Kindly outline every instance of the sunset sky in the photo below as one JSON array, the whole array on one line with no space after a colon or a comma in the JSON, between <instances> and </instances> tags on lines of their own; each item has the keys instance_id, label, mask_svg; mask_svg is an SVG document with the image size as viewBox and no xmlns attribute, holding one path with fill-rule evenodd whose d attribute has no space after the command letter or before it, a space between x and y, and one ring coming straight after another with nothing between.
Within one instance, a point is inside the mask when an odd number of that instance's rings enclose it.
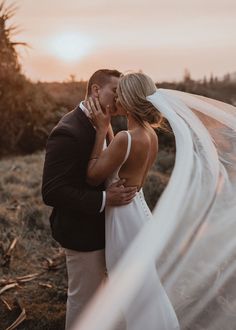
<instances>
[{"instance_id":1,"label":"sunset sky","mask_svg":"<svg viewBox=\"0 0 236 330\"><path fill-rule=\"evenodd\" d=\"M181 79L185 68L189 69L193 78L198 79L205 75L209 77L211 73L221 78L226 72L236 72L236 0L121 0L117 1L107 0L18 0L19 8L13 20L21 30L13 39L27 42L31 48L19 50L24 73L33 80L49 81L58 80L63 81L68 80L70 75L74 74L78 80L88 78L97 68L115 68L123 71L140 69L157 81Z\"/></svg>"}]
</instances>

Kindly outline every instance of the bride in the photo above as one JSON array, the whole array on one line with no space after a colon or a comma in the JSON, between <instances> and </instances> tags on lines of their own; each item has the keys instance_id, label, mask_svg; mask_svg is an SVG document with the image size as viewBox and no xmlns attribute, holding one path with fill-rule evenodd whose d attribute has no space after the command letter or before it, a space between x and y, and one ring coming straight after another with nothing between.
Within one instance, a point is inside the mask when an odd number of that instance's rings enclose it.
<instances>
[{"instance_id":1,"label":"bride","mask_svg":"<svg viewBox=\"0 0 236 330\"><path fill-rule=\"evenodd\" d=\"M109 275L139 231L146 222L153 221L151 213L145 201L142 188L149 170L156 159L158 148L158 139L154 129L161 124L162 116L150 102L146 100L146 96L154 93L156 89L154 82L147 76L137 73L121 78L117 92L117 114L127 116L128 124L128 131L121 131L116 135L107 148L103 150L104 141L108 132L110 121L109 108L103 113L98 100L94 103L91 97L87 105L91 112L92 121L96 128L96 139L88 165L87 176L89 185L98 185L105 181L109 185L120 179L125 179L128 186L136 186L138 191L136 196L130 204L120 207L107 207L105 211L106 227L106 263ZM140 328L149 330L156 329L164 330L179 329L178 322L173 308L160 282L154 261L147 274L147 282L140 290L138 296L139 301L134 309L130 309L128 315L123 311L127 330ZM144 304L149 311L146 316L139 317L137 309L138 303L141 309Z\"/></svg>"},{"instance_id":2,"label":"bride","mask_svg":"<svg viewBox=\"0 0 236 330\"><path fill-rule=\"evenodd\" d=\"M127 115L129 123L129 131L118 133L108 147L103 152L103 144L110 118L108 108L103 113L97 101L94 105L90 100L90 108L97 131L97 138L88 168L88 179L90 183L97 184L107 178L107 185L120 177L126 179L126 184L135 184L139 190L133 202L129 205L118 208L106 208L106 259L109 278L97 294L75 328L82 330L111 330L122 314L125 320L127 330L154 330L173 329L230 330L235 329L236 319L236 289L235 285L236 259L236 216L236 108L225 103L199 96L172 90L158 89L149 77L141 73L132 73L121 77L117 91L117 104L119 112ZM142 187L148 171L157 153L158 141L151 126L160 124L162 115L167 119L175 135L176 147L175 165L168 184L151 215L143 198Z\"/></svg>"}]
</instances>

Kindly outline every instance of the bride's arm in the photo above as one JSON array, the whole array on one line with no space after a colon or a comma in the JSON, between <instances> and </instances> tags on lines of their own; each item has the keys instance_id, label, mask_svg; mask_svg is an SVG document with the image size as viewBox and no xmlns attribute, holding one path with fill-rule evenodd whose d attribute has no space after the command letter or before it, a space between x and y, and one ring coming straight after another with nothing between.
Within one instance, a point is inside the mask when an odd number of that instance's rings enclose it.
<instances>
[{"instance_id":1,"label":"bride's arm","mask_svg":"<svg viewBox=\"0 0 236 330\"><path fill-rule=\"evenodd\" d=\"M87 172L87 182L91 185L97 186L101 183L119 167L122 163L124 159L126 151L127 145L127 135L123 132L119 132L114 138L107 148L103 150L104 141L106 137L109 125L110 125L110 114L107 108L105 112L103 112L100 106L98 101L96 99L96 107L91 99L90 100L90 104L87 105L92 113L92 117L93 123L96 128L96 137L95 142L90 158L88 165Z\"/></svg>"}]
</instances>

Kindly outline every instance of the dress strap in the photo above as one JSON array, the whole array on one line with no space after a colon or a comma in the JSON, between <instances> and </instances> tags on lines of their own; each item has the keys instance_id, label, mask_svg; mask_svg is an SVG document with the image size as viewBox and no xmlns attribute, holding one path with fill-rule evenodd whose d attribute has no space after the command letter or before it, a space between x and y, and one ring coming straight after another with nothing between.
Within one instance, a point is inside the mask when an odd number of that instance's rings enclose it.
<instances>
[{"instance_id":1,"label":"dress strap","mask_svg":"<svg viewBox=\"0 0 236 330\"><path fill-rule=\"evenodd\" d=\"M124 159L123 164L125 163L129 156L131 148L131 136L129 132L130 131L124 131L127 133L128 141L126 154Z\"/></svg>"}]
</instances>

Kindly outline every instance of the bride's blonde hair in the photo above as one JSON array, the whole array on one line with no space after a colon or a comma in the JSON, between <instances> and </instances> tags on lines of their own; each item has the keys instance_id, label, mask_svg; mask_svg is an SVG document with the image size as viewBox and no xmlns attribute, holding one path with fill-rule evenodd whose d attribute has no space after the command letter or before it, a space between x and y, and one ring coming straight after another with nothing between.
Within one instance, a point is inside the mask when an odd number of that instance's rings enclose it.
<instances>
[{"instance_id":1,"label":"bride's blonde hair","mask_svg":"<svg viewBox=\"0 0 236 330\"><path fill-rule=\"evenodd\" d=\"M137 73L129 73L125 74L120 78L117 89L118 100L120 101L121 105L127 113L129 113L143 126L148 122L152 127L156 128L160 127L163 120L161 113L153 106L151 102L147 101L146 97L154 93L157 89L155 84L151 78L145 74L139 72Z\"/></svg>"}]
</instances>

